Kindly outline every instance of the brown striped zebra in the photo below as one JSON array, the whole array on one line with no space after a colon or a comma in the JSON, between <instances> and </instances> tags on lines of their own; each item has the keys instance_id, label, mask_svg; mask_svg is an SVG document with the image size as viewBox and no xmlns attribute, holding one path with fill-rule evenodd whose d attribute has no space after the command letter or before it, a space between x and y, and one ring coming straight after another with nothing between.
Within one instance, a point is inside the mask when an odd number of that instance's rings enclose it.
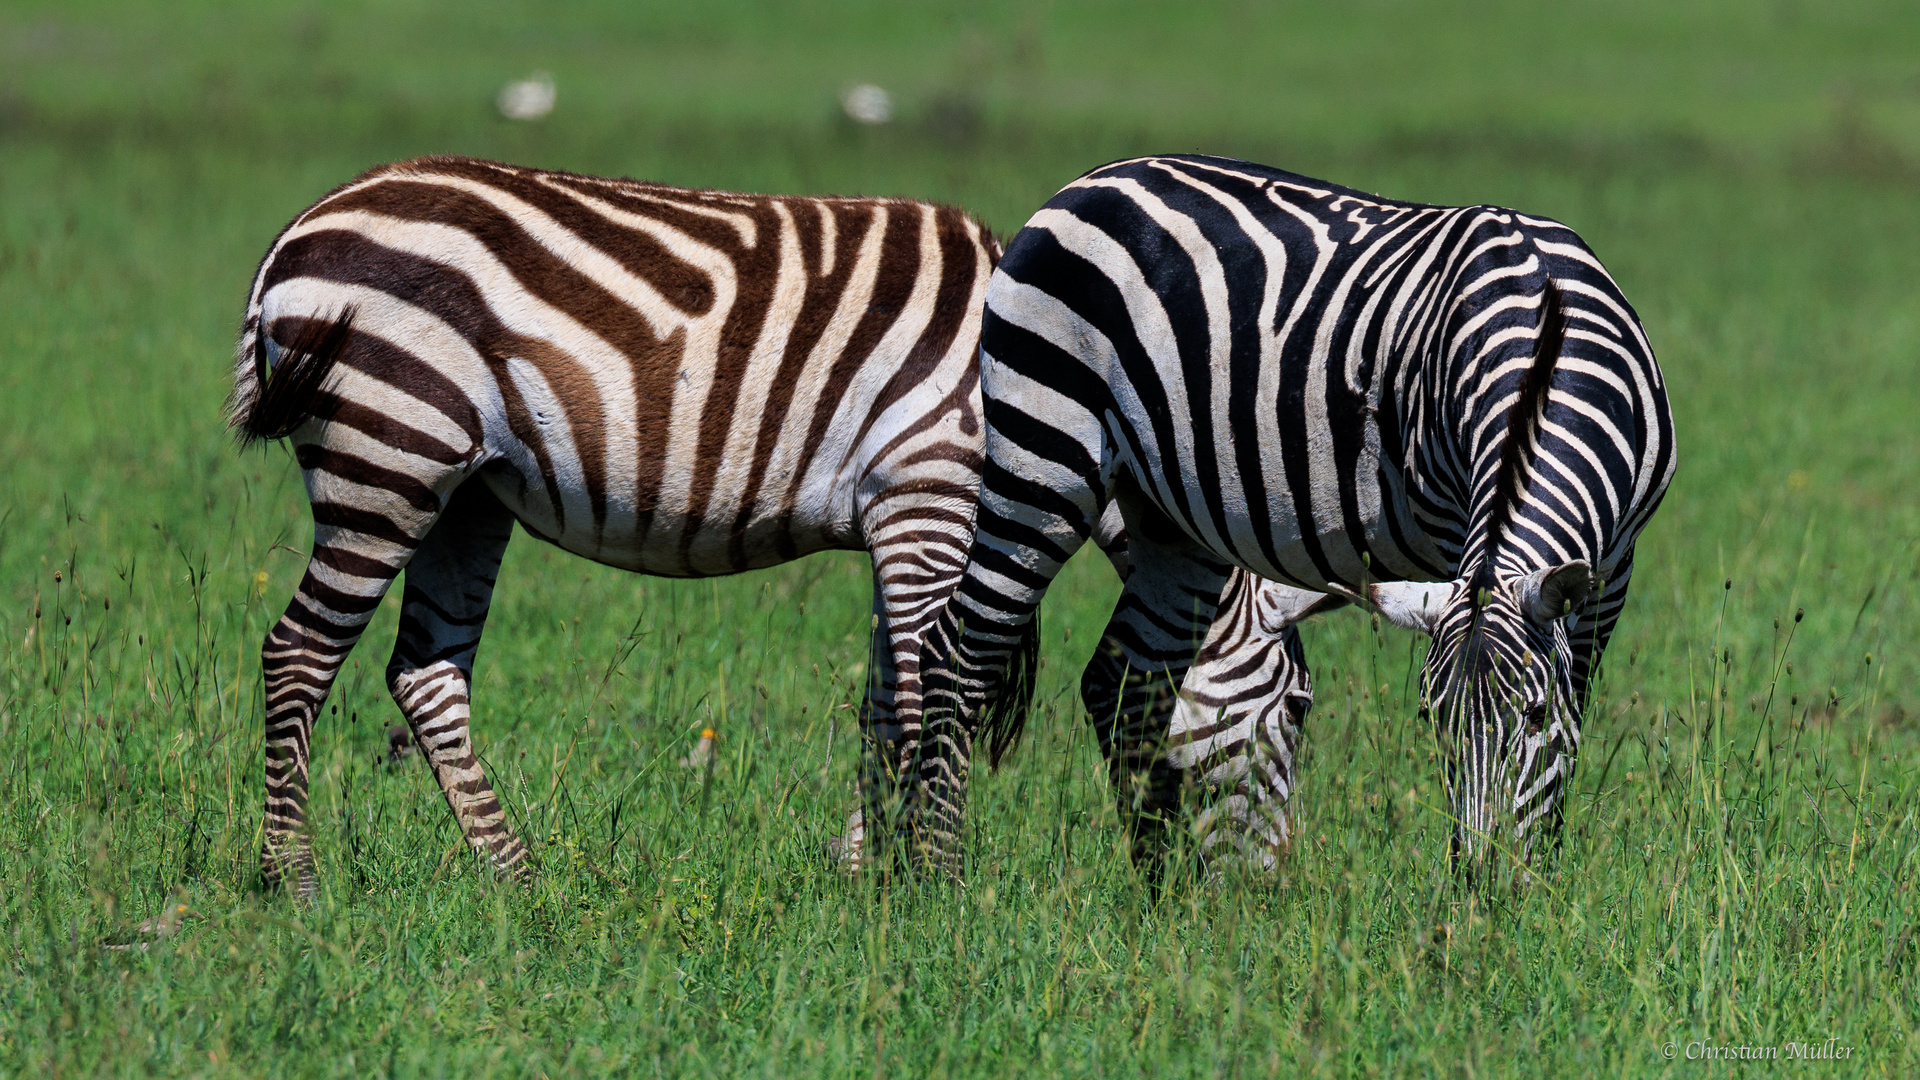
<instances>
[{"instance_id":1,"label":"brown striped zebra","mask_svg":"<svg viewBox=\"0 0 1920 1080\"><path fill-rule=\"evenodd\" d=\"M867 751L861 782L866 822L886 820L918 744L918 636L956 579L971 529L982 447L976 348L984 289L1000 247L977 221L955 209L900 199L768 197L682 189L453 158L426 158L376 169L330 193L284 228L256 271L239 344L230 419L243 440L290 437L312 502L316 538L305 578L263 646L266 765L264 878L315 890L305 818L311 730L334 677L393 580L406 570L400 628L386 677L468 841L505 876L527 877L528 859L475 755L469 732L471 673L498 568L515 520L531 534L598 562L648 574L697 578L750 570L831 548L869 551L874 571L873 634L863 722ZM1119 566L1125 563L1117 515L1099 538ZM846 856L857 867L861 829Z\"/></svg>"}]
</instances>

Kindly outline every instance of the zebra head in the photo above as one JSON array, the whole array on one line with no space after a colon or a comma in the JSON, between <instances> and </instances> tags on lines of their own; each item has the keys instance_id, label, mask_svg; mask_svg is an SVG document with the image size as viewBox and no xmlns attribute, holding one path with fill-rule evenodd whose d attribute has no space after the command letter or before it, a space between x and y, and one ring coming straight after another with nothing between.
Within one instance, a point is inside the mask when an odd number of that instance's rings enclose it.
<instances>
[{"instance_id":1,"label":"zebra head","mask_svg":"<svg viewBox=\"0 0 1920 1080\"><path fill-rule=\"evenodd\" d=\"M1574 694L1573 661L1565 620L1593 591L1590 564L1577 561L1516 577L1486 572L1459 581L1434 584L1403 582L1370 585L1367 600L1389 621L1433 637L1422 677L1422 713L1431 719L1444 761L1446 794L1455 823L1451 847L1453 858L1475 863L1502 849L1529 863L1539 837L1557 833L1566 781L1570 778L1579 741L1579 704Z\"/></svg>"}]
</instances>

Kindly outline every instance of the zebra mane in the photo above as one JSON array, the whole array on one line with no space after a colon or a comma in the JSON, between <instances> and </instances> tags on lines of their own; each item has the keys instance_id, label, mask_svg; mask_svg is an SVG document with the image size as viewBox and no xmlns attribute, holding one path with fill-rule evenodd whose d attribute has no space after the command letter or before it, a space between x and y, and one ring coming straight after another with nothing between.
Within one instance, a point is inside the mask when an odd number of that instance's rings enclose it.
<instances>
[{"instance_id":1,"label":"zebra mane","mask_svg":"<svg viewBox=\"0 0 1920 1080\"><path fill-rule=\"evenodd\" d=\"M1543 419L1549 392L1564 337L1564 321L1559 290L1549 275L1543 282L1540 327L1532 365L1522 375L1517 399L1509 409L1506 438L1496 479L1495 495L1481 567L1474 577L1476 586L1493 584L1494 553L1513 524L1520 495L1521 480L1528 463L1529 451Z\"/></svg>"},{"instance_id":2,"label":"zebra mane","mask_svg":"<svg viewBox=\"0 0 1920 1080\"><path fill-rule=\"evenodd\" d=\"M1486 618L1483 597L1498 586L1494 555L1513 522L1519 500L1521 479L1528 462L1529 450L1542 419L1564 335L1564 322L1558 287L1547 277L1543 285L1540 329L1532 364L1522 373L1518 397L1509 410L1506 437L1496 478L1495 499L1491 510L1486 537L1478 563L1467 577L1472 615L1469 627L1461 642L1449 680L1449 689L1457 689L1484 661Z\"/></svg>"}]
</instances>

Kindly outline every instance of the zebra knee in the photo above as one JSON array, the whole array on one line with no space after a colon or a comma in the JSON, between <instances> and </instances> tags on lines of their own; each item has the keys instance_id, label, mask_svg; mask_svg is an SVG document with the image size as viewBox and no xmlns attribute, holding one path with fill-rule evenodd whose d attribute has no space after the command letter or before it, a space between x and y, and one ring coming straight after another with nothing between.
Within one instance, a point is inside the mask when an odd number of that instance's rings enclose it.
<instances>
[{"instance_id":1,"label":"zebra knee","mask_svg":"<svg viewBox=\"0 0 1920 1080\"><path fill-rule=\"evenodd\" d=\"M1110 638L1103 638L1082 673L1080 688L1082 702L1101 739L1104 750L1121 705L1122 691L1128 672L1128 664L1120 647Z\"/></svg>"},{"instance_id":2,"label":"zebra knee","mask_svg":"<svg viewBox=\"0 0 1920 1080\"><path fill-rule=\"evenodd\" d=\"M467 752L470 702L466 672L449 661L440 661L425 667L398 666L389 668L389 691L430 761L445 764L450 757L464 759L470 756Z\"/></svg>"}]
</instances>

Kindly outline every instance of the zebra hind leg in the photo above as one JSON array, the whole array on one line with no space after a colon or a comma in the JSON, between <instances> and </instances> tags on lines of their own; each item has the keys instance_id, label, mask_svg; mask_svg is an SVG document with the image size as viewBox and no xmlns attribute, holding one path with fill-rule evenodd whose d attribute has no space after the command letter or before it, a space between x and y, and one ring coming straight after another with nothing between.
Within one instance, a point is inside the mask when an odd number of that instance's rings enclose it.
<instances>
[{"instance_id":1,"label":"zebra hind leg","mask_svg":"<svg viewBox=\"0 0 1920 1080\"><path fill-rule=\"evenodd\" d=\"M922 731L909 768L914 781L897 831L917 866L956 880L961 876L963 861L961 835L976 734L982 735L995 762L1017 739L1030 706L1039 653L1039 609L1047 587L1087 534L1069 535L1045 549L1030 548L1040 566L1017 577L1008 574L996 582L977 580L970 574L981 565L980 550L998 548L993 561L1004 566L1005 552L1016 547L992 537L983 526L970 557L970 572L924 633L918 660L921 690Z\"/></svg>"},{"instance_id":2,"label":"zebra hind leg","mask_svg":"<svg viewBox=\"0 0 1920 1080\"><path fill-rule=\"evenodd\" d=\"M919 734L916 684L914 707L902 711L901 658L893 640L895 621L888 611L880 571L876 569L866 686L859 713L861 755L857 784L858 804L848 816L845 833L826 841L828 864L854 876L865 870L884 871L891 852L890 831L903 803L902 779L906 761ZM911 661L917 666L917 651Z\"/></svg>"},{"instance_id":3,"label":"zebra hind leg","mask_svg":"<svg viewBox=\"0 0 1920 1080\"><path fill-rule=\"evenodd\" d=\"M370 525L373 515L358 523L369 531L316 523L313 554L301 583L282 617L269 631L261 649L264 691L264 814L261 864L262 882L268 887L289 886L302 901L313 899L316 889L311 839L307 826L311 742L315 721L337 675L392 582L414 550L404 530Z\"/></svg>"},{"instance_id":4,"label":"zebra hind leg","mask_svg":"<svg viewBox=\"0 0 1920 1080\"><path fill-rule=\"evenodd\" d=\"M890 643L890 624L886 614L879 572L876 568L866 686L859 713L862 752L857 783L858 802L847 818L845 832L826 841L825 853L829 866L853 876L874 865L875 859L885 855L886 825L897 811L900 748L903 736L898 715L898 665Z\"/></svg>"},{"instance_id":5,"label":"zebra hind leg","mask_svg":"<svg viewBox=\"0 0 1920 1080\"><path fill-rule=\"evenodd\" d=\"M1167 755L1167 740L1177 694L1198 649L1211 628L1229 568L1195 546L1155 544L1141 529L1130 529L1130 574L1103 637L1082 677L1081 693L1108 764L1112 792L1122 821L1131 838L1132 858L1154 883L1159 881L1170 846L1169 832L1179 808L1182 775Z\"/></svg>"},{"instance_id":6,"label":"zebra hind leg","mask_svg":"<svg viewBox=\"0 0 1920 1080\"><path fill-rule=\"evenodd\" d=\"M888 868L902 849L893 842L912 789L913 772L922 732L920 670L922 638L952 591L964 561L969 521L942 506L900 506L897 502L872 512L866 531L877 538L873 546L874 592L867 689L861 712L862 746L860 805L849 819L847 834L830 843L829 854L843 869L856 873L866 868Z\"/></svg>"},{"instance_id":7,"label":"zebra hind leg","mask_svg":"<svg viewBox=\"0 0 1920 1080\"><path fill-rule=\"evenodd\" d=\"M359 638L391 579L372 567L364 568L367 577L353 576L349 590L337 588L341 576L322 562L325 542L317 539L315 556L286 612L269 632L261 649L265 700L264 761L265 784L263 836L260 862L262 881L268 888L289 887L302 902L312 900L316 891L311 837L307 825L311 741L314 724L338 671Z\"/></svg>"},{"instance_id":8,"label":"zebra hind leg","mask_svg":"<svg viewBox=\"0 0 1920 1080\"><path fill-rule=\"evenodd\" d=\"M513 517L483 483L471 482L456 490L441 518L420 547L407 569L399 630L387 673L388 685L447 800L457 824L472 849L488 857L497 876L527 882L533 870L526 844L515 834L475 752L470 733L472 671L498 570L511 534Z\"/></svg>"}]
</instances>

